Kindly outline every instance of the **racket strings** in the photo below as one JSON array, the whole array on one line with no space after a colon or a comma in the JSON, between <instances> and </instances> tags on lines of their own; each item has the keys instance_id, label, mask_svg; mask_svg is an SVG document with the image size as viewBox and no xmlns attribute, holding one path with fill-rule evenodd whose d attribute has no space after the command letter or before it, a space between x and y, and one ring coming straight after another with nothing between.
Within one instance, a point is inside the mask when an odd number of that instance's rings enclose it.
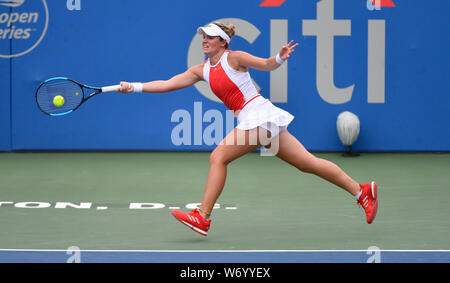
<instances>
[{"instance_id":1,"label":"racket strings","mask_svg":"<svg viewBox=\"0 0 450 283\"><path fill-rule=\"evenodd\" d=\"M66 113L73 110L81 104L83 100L83 91L81 87L77 84L71 81L63 79L59 79L46 82L42 85L40 87L36 95L37 103L42 110L47 113L51 115L57 115ZM58 96L62 96L64 100L62 106L60 101L54 100Z\"/></svg>"}]
</instances>

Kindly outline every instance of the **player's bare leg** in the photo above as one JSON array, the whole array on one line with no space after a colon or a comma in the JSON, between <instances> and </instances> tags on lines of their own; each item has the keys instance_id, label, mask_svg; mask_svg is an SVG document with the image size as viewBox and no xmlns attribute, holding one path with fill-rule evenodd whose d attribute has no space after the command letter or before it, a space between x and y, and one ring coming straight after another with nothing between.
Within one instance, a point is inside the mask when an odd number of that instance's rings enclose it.
<instances>
[{"instance_id":1,"label":"player's bare leg","mask_svg":"<svg viewBox=\"0 0 450 283\"><path fill-rule=\"evenodd\" d=\"M335 164L327 160L316 157L306 150L302 144L292 135L286 130L279 134L279 146L277 156L283 160L294 166L303 172L314 174L344 189L355 197L360 191L360 187L358 183L350 177L340 168Z\"/></svg>"},{"instance_id":2,"label":"player's bare leg","mask_svg":"<svg viewBox=\"0 0 450 283\"><path fill-rule=\"evenodd\" d=\"M245 130L235 129L230 133L224 139L211 154L210 159L210 167L203 198L200 208L200 213L207 219L224 187L227 174L227 165L234 160L260 147L262 143L260 137L269 136L269 134L265 129L259 128L249 130Z\"/></svg>"}]
</instances>

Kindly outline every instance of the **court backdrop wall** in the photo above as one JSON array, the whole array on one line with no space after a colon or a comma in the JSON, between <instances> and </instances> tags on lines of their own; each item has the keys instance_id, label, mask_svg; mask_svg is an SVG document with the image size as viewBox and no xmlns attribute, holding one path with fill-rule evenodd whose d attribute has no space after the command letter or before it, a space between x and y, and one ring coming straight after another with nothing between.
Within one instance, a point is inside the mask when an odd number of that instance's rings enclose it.
<instances>
[{"instance_id":1,"label":"court backdrop wall","mask_svg":"<svg viewBox=\"0 0 450 283\"><path fill-rule=\"evenodd\" d=\"M26 0L21 6L13 8L0 5L1 52L12 41L11 59L0 58L2 90L0 100L0 150L212 150L216 145L210 143L227 133L238 121L228 118L225 106L212 97L204 83L168 94L123 94L109 93L95 97L72 114L61 117L49 117L39 111L35 104L34 95L39 83L51 77L66 76L87 84L100 86L115 84L121 81L146 81L169 78L186 70L188 66L204 62L201 47L201 37L196 34L197 28L218 19L236 24L238 33L231 42L231 50L243 50L262 57L274 56L281 46L291 39L301 44L289 62L273 73L251 70L252 76L264 96L296 117L289 129L311 151L344 151L336 130L336 118L342 111L349 111L357 115L361 122L360 135L353 148L360 151L450 151L450 137L448 126L450 119L450 55L448 51L450 25L447 19L450 2L445 0L424 1L416 0L394 0L396 7L377 8L365 0L286 0L280 7L259 7L263 0L241 1L237 0L221 1L120 1L82 0L78 1ZM8 83L10 74L12 78L12 100L10 105ZM12 72L9 74L9 60L12 60ZM11 110L12 128L9 118Z\"/></svg>"},{"instance_id":2,"label":"court backdrop wall","mask_svg":"<svg viewBox=\"0 0 450 283\"><path fill-rule=\"evenodd\" d=\"M10 122L10 98L11 94L10 87L10 59L0 59L0 74L1 72L0 82L2 86L2 90L0 92L0 151L7 151L11 150L11 139L10 135L11 131ZM9 49L9 42L8 44L7 44ZM2 44L2 48L4 47Z\"/></svg>"}]
</instances>

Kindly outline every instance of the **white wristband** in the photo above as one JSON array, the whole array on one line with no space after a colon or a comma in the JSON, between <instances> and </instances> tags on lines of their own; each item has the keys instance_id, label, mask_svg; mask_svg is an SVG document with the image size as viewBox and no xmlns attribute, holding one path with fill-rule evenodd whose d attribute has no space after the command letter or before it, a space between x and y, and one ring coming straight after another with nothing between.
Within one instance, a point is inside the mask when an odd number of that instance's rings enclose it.
<instances>
[{"instance_id":1,"label":"white wristband","mask_svg":"<svg viewBox=\"0 0 450 283\"><path fill-rule=\"evenodd\" d=\"M276 56L276 58L275 58L277 63L281 65L286 61L282 59L281 58L279 52Z\"/></svg>"},{"instance_id":2,"label":"white wristband","mask_svg":"<svg viewBox=\"0 0 450 283\"><path fill-rule=\"evenodd\" d=\"M139 82L136 82L132 83L132 84L134 88L134 92L142 92L143 90L143 84Z\"/></svg>"}]
</instances>

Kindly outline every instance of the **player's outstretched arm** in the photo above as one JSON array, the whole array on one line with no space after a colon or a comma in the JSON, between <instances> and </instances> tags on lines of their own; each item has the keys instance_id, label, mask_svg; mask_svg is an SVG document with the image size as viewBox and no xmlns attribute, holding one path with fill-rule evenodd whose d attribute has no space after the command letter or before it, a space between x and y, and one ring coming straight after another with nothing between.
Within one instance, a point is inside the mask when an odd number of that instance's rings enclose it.
<instances>
[{"instance_id":1,"label":"player's outstretched arm","mask_svg":"<svg viewBox=\"0 0 450 283\"><path fill-rule=\"evenodd\" d=\"M142 83L142 92L153 93L161 93L168 92L188 87L194 84L199 81L203 80L203 65L197 65L190 68L185 72L177 75L173 77L168 80L160 80ZM125 82L121 82L120 87L116 92L129 93L135 91L135 86L133 83Z\"/></svg>"},{"instance_id":2,"label":"player's outstretched arm","mask_svg":"<svg viewBox=\"0 0 450 283\"><path fill-rule=\"evenodd\" d=\"M232 56L232 60L236 60L237 64L243 67L251 68L259 70L267 71L271 71L276 69L285 61L290 58L290 55L295 51L295 47L299 45L298 43L293 44L293 41L290 41L287 45L283 46L277 56L271 57L266 59L254 56L248 53L241 51L234 51L231 56Z\"/></svg>"}]
</instances>

